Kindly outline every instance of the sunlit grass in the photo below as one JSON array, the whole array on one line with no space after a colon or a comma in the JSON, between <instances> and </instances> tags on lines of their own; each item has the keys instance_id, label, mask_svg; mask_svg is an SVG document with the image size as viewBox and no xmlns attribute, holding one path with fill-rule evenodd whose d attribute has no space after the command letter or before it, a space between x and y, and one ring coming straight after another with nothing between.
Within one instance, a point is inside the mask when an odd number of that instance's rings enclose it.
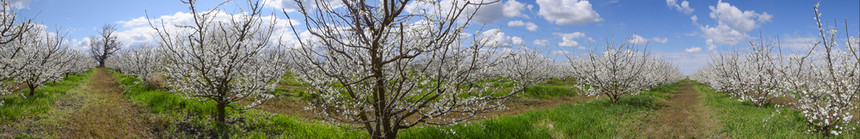
<instances>
[{"instance_id":1,"label":"sunlit grass","mask_svg":"<svg viewBox=\"0 0 860 139\"><path fill-rule=\"evenodd\" d=\"M838 136L826 136L823 134L812 132L806 132L811 127L805 122L806 120L800 112L772 106L762 107L757 107L749 102L741 102L736 99L722 93L718 93L701 83L693 82L696 88L700 90L706 94L705 104L713 109L723 128L717 133L721 133L731 138L822 138L826 137L831 138L859 138L858 130L847 131L843 134ZM777 109L781 109L777 114Z\"/></svg>"},{"instance_id":2,"label":"sunlit grass","mask_svg":"<svg viewBox=\"0 0 860 139\"><path fill-rule=\"evenodd\" d=\"M124 94L134 102L149 107L151 112L155 113L159 120L158 127L163 128L158 134L163 137L189 138L213 136L216 129L215 124L210 116L215 112L215 103L211 101L198 101L184 98L173 93L168 92L164 90L148 90L137 78L114 72L114 76L118 77L125 90ZM350 130L333 125L312 120L303 120L297 117L271 113L253 109L242 111L233 110L228 107L230 131L233 138L365 138L363 132L356 130ZM239 105L234 103L233 106L240 107Z\"/></svg>"},{"instance_id":3,"label":"sunlit grass","mask_svg":"<svg viewBox=\"0 0 860 139\"><path fill-rule=\"evenodd\" d=\"M60 81L56 82L49 82L37 88L34 96L23 97L19 94L29 91L28 89L19 90L19 92L4 96L0 96L0 99L5 100L3 106L0 106L0 124L7 124L23 118L32 117L37 115L46 113L52 109L54 104L58 100L57 97L82 84L89 78L93 71L90 70L83 73L77 74L72 74Z\"/></svg>"}]
</instances>

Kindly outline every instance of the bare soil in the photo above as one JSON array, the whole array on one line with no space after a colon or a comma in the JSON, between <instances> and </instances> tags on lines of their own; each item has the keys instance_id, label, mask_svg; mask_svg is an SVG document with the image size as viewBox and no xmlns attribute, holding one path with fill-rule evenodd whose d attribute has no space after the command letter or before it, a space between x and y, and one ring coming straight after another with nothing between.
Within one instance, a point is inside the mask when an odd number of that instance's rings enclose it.
<instances>
[{"instance_id":1,"label":"bare soil","mask_svg":"<svg viewBox=\"0 0 860 139\"><path fill-rule=\"evenodd\" d=\"M650 113L650 118L640 130L640 138L725 138L715 132L720 130L721 126L718 125L718 122L712 111L702 103L704 95L696 89L688 82L684 82L675 92L671 94L671 98L659 103L660 109Z\"/></svg>"},{"instance_id":2,"label":"bare soil","mask_svg":"<svg viewBox=\"0 0 860 139\"><path fill-rule=\"evenodd\" d=\"M133 104L126 100L122 96L122 89L114 76L109 72L104 69L98 68L85 86L85 93L82 95L85 100L81 108L71 113L67 121L67 129L62 133L63 137L82 138L150 138L154 136L151 133L150 126L141 111L141 107Z\"/></svg>"}]
</instances>

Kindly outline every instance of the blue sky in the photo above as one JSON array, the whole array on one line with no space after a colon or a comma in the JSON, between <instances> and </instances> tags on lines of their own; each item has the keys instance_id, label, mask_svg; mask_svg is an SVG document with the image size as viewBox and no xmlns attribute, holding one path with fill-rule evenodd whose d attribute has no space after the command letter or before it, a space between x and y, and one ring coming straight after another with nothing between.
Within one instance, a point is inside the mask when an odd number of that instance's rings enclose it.
<instances>
[{"instance_id":1,"label":"blue sky","mask_svg":"<svg viewBox=\"0 0 860 139\"><path fill-rule=\"evenodd\" d=\"M710 53L735 47L747 47L746 42L760 31L767 37L779 35L785 47L800 49L816 34L817 29L813 17L812 6L819 2L814 0L669 0L596 0L590 1L568 0L503 0L492 5L483 7L476 16L480 16L468 32L473 32L483 24L485 30L498 29L501 33L494 36L498 41L511 44L521 43L534 49L542 49L546 54L561 60L561 53L578 53L587 51L600 43L588 43L593 41L602 42L606 39L622 41L626 38L637 39L632 41L648 44L648 48L652 53L666 58L678 65L685 74L690 74L706 64ZM131 45L146 41L146 30L149 26L142 20L146 13L154 19L176 20L181 23L183 13L188 13L187 6L176 0L142 0L138 1L102 0L13 0L15 6L19 8L19 16L32 19L51 28L59 27L67 30L72 47L81 48L85 43L86 37L95 35L99 27L105 24L117 24L121 40L127 41ZM860 17L860 0L822 0L820 11L824 20L831 23L837 19L840 33L844 33L843 22L847 18L851 35L857 35L858 21ZM278 11L295 7L291 0L267 0L267 11ZM198 7L208 9L223 1L219 0L201 0ZM276 17L283 19L283 15L275 14ZM443 4L453 0L442 0Z\"/></svg>"}]
</instances>

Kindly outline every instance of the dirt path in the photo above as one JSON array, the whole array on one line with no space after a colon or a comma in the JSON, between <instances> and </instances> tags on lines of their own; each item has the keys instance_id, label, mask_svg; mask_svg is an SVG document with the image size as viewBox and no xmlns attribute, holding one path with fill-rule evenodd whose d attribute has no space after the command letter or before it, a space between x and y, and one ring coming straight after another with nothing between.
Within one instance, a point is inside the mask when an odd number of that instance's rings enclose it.
<instances>
[{"instance_id":1,"label":"dirt path","mask_svg":"<svg viewBox=\"0 0 860 139\"><path fill-rule=\"evenodd\" d=\"M89 81L84 86L84 93L81 93L83 103L80 108L72 112L67 121L67 130L62 133L63 137L82 138L150 138L153 136L149 133L149 127L146 120L141 114L139 107L129 102L122 97L122 89L116 79L111 73L104 69L96 69Z\"/></svg>"},{"instance_id":2,"label":"dirt path","mask_svg":"<svg viewBox=\"0 0 860 139\"><path fill-rule=\"evenodd\" d=\"M646 138L722 138L715 131L719 131L720 126L713 115L712 111L702 103L704 95L688 82L684 82L675 92L671 94L671 98L659 104L662 108L653 112L650 118L640 130L641 137Z\"/></svg>"}]
</instances>

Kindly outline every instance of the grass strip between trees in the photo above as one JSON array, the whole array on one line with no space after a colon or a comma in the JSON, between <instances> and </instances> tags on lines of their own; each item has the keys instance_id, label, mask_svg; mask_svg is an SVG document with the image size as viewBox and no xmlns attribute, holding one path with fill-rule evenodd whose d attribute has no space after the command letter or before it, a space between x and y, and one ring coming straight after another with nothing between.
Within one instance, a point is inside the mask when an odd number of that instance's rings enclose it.
<instances>
[{"instance_id":1,"label":"grass strip between trees","mask_svg":"<svg viewBox=\"0 0 860 139\"><path fill-rule=\"evenodd\" d=\"M215 123L211 119L215 109L215 103L211 101L207 101L203 102L184 98L176 94L157 89L147 89L143 83L137 78L112 71L114 75L118 78L125 89L124 95L130 98L134 103L138 103L144 106L148 106L151 112L156 114L157 120L155 130L162 133L155 133L161 137L173 137L184 138L213 136L215 131L217 131ZM228 119L230 126L229 132L232 132L233 138L362 138L366 136L361 131L344 129L331 124L324 123L313 120L305 120L294 116L275 114L263 111L252 109L246 110L241 113L232 109L228 109L230 117Z\"/></svg>"},{"instance_id":2,"label":"grass strip between trees","mask_svg":"<svg viewBox=\"0 0 860 139\"><path fill-rule=\"evenodd\" d=\"M730 138L847 138L853 139L860 138L860 130L849 130L838 136L826 136L822 134L811 132L807 132L810 127L806 122L806 120L800 112L772 106L757 107L750 102L741 102L725 94L719 93L700 83L696 82L691 82L706 95L705 101L705 105L713 108L714 113L724 127L721 132L726 134Z\"/></svg>"},{"instance_id":3,"label":"grass strip between trees","mask_svg":"<svg viewBox=\"0 0 860 139\"><path fill-rule=\"evenodd\" d=\"M49 82L42 86L36 89L36 92L34 96L26 97L22 97L18 94L29 91L28 89L19 90L19 93L15 93L5 96L0 96L0 99L5 100L3 106L0 106L0 125L5 125L23 118L29 118L38 116L46 113L53 108L58 96L65 94L71 89L76 87L88 80L94 70L89 70L83 73L72 74L60 81L54 82Z\"/></svg>"}]
</instances>

